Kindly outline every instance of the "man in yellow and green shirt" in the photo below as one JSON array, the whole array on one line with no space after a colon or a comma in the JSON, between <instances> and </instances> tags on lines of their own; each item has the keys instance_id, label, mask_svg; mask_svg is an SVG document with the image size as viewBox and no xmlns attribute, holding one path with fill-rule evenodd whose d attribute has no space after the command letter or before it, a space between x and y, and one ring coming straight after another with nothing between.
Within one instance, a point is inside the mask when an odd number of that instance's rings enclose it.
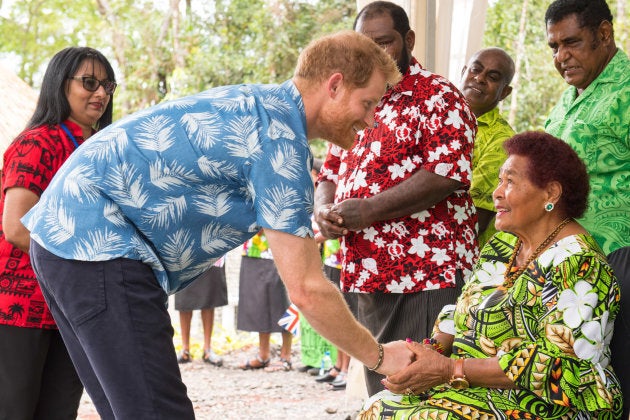
<instances>
[{"instance_id":1,"label":"man in yellow and green shirt","mask_svg":"<svg viewBox=\"0 0 630 420\"><path fill-rule=\"evenodd\" d=\"M497 107L499 102L509 95L513 89L510 85L515 69L513 59L503 50L499 48L487 48L479 51L473 55L463 69L460 88L477 119L478 129L473 149L472 170L472 179L470 192L477 211L478 221L479 244L480 249L496 231L494 227L494 216L496 212L493 202L492 193L497 186L498 174L499 169L507 157L502 145L504 141L514 135L514 131L506 120L501 116Z\"/></svg>"}]
</instances>

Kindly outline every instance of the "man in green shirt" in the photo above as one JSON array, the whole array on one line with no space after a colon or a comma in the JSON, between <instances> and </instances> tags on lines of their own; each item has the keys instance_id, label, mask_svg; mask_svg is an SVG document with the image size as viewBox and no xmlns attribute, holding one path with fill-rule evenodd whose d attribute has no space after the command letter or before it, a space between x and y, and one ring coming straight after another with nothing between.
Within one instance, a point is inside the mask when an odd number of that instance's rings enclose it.
<instances>
[{"instance_id":1,"label":"man in green shirt","mask_svg":"<svg viewBox=\"0 0 630 420\"><path fill-rule=\"evenodd\" d=\"M553 52L554 63L558 71L570 86L551 112L545 125L545 131L568 142L586 164L590 179L589 208L580 223L595 237L606 254L630 245L630 62L627 55L615 46L611 11L604 1L575 0L571 1L556 1L549 6L545 17L548 43Z\"/></svg>"},{"instance_id":2,"label":"man in green shirt","mask_svg":"<svg viewBox=\"0 0 630 420\"><path fill-rule=\"evenodd\" d=\"M496 212L493 202L492 194L497 185L499 168L507 158L502 146L503 142L514 135L514 131L506 120L501 116L497 107L498 103L510 94L512 90L510 84L515 72L515 66L511 57L503 50L499 48L487 48L476 52L470 59L462 71L460 88L477 119L478 129L473 151L472 168L472 179L470 192L477 211L479 228L479 243L480 249L496 231L494 227L494 217Z\"/></svg>"},{"instance_id":3,"label":"man in green shirt","mask_svg":"<svg viewBox=\"0 0 630 420\"><path fill-rule=\"evenodd\" d=\"M611 346L612 354L612 363L619 377L624 395L624 418L628 418L630 403L630 365L621 358L630 344L630 61L625 53L615 46L612 13L604 0L556 0L548 7L545 17L548 45L552 50L555 67L570 87L564 92L558 103L551 112L545 125L545 131L566 141L573 148L586 164L590 179L589 205L584 217L578 221L595 237L606 254L622 289L621 310L617 317Z\"/></svg>"}]
</instances>

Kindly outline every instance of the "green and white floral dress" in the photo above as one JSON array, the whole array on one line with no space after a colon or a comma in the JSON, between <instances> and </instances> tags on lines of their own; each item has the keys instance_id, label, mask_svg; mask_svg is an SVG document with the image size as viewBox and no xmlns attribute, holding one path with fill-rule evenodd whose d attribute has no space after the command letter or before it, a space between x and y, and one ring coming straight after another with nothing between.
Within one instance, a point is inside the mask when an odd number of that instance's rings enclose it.
<instances>
[{"instance_id":1,"label":"green and white floral dress","mask_svg":"<svg viewBox=\"0 0 630 420\"><path fill-rule=\"evenodd\" d=\"M537 258L506 292L501 289L507 264L518 238L506 232L498 232L483 249L470 281L466 284L456 304L445 308L436 323L435 330L454 334L453 357L480 358L497 357L504 372L520 389L512 390L473 387L463 390L456 390L446 385L435 387L423 395L406 396L383 392L372 397L358 418L364 419L617 419L621 417L622 397L618 381L610 365L610 344L614 320L619 308L619 286L598 245L590 235L574 235L559 240Z\"/></svg>"}]
</instances>

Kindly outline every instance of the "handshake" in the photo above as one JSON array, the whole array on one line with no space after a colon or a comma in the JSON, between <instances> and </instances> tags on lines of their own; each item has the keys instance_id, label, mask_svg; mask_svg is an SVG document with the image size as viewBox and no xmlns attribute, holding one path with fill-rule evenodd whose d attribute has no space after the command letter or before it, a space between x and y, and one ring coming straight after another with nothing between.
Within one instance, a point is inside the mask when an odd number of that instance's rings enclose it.
<instances>
[{"instance_id":1,"label":"handshake","mask_svg":"<svg viewBox=\"0 0 630 420\"><path fill-rule=\"evenodd\" d=\"M370 203L370 199L365 199L351 198L335 204L327 204L319 206L315 212L315 221L319 229L316 235L316 239L320 238L325 239L335 239L345 235L350 231L358 231L370 226L374 221L370 215L373 214Z\"/></svg>"}]
</instances>

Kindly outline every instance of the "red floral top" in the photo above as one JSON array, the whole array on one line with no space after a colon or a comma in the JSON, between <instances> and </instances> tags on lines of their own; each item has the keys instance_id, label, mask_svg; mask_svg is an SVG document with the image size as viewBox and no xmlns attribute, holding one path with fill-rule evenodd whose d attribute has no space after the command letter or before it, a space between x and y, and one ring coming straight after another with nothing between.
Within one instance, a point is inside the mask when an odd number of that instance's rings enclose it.
<instances>
[{"instance_id":1,"label":"red floral top","mask_svg":"<svg viewBox=\"0 0 630 420\"><path fill-rule=\"evenodd\" d=\"M1 180L2 190L0 197L0 324L22 327L49 329L57 327L45 301L30 263L29 256L6 241L2 227L2 215L4 211L5 192L8 188L17 187L25 188L40 196L58 169L74 150L76 146L60 126L42 126L22 132L5 151ZM79 144L83 141L82 129L77 125L69 121L64 122Z\"/></svg>"},{"instance_id":2,"label":"red floral top","mask_svg":"<svg viewBox=\"0 0 630 420\"><path fill-rule=\"evenodd\" d=\"M461 269L467 279L478 254L478 245L475 231L476 215L469 192L473 144L476 131L476 121L461 93L446 79L423 69L414 58L402 81L387 92L376 109L375 127L360 132L352 149L347 151L331 146L318 180L337 183L335 203L350 198L371 197L402 182L421 169L460 181L467 187L453 193L430 209L407 216L376 223L360 232L351 232L340 240L343 253L342 280L344 291L367 293L412 293L424 290L455 287L455 270Z\"/></svg>"}]
</instances>

